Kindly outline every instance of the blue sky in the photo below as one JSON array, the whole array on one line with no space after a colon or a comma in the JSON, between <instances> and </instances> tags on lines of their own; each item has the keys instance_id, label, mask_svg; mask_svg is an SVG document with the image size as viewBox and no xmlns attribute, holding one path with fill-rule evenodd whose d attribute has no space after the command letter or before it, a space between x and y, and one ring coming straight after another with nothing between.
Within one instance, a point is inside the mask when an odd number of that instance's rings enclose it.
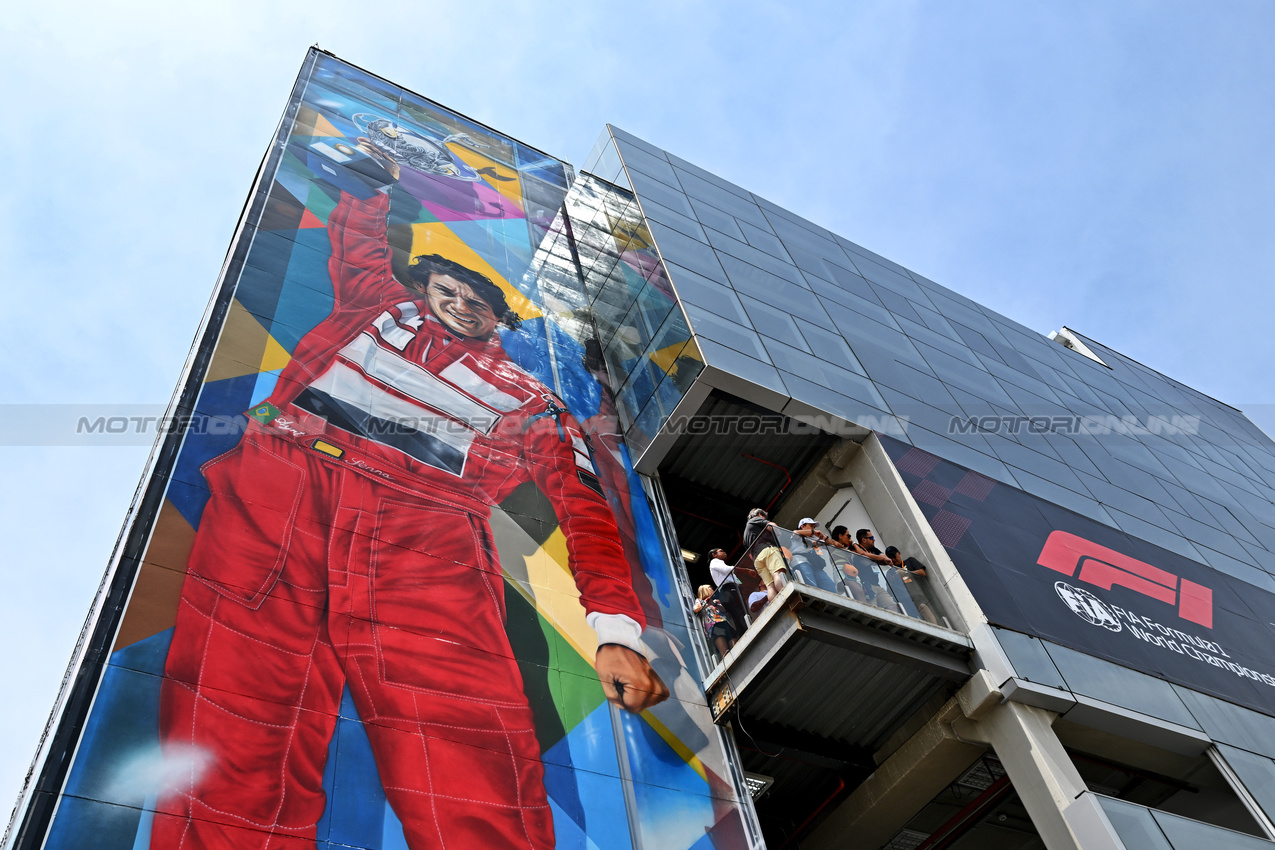
<instances>
[{"instance_id":1,"label":"blue sky","mask_svg":"<svg viewBox=\"0 0 1275 850\"><path fill-rule=\"evenodd\" d=\"M1275 263L1275 51L1275 6L1268 2L930 2L551 4L382 2L373 15L344 3L86 3L56 0L8 8L0 22L0 73L6 81L4 179L0 189L0 344L7 367L0 405L27 424L0 447L6 485L0 489L0 674L6 696L0 706L0 807L15 797L144 464L148 447L13 445L51 441L40 404L163 405L176 384L250 185L308 45L314 44L579 166L606 122L622 127L1046 334L1064 324L1246 412L1275 433L1274 342L1269 331Z\"/></svg>"}]
</instances>

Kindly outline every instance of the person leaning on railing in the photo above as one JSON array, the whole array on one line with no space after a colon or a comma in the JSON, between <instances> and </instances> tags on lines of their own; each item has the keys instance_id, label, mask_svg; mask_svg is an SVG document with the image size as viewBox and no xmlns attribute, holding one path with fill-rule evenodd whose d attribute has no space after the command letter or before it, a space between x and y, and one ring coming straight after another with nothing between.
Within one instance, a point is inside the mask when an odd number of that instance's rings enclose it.
<instances>
[{"instance_id":1,"label":"person leaning on railing","mask_svg":"<svg viewBox=\"0 0 1275 850\"><path fill-rule=\"evenodd\" d=\"M928 622L937 625L939 621L932 609L927 594L918 581L916 577L925 577L927 573L923 564L913 558L909 558L906 563L898 547L890 546L885 549L885 555L896 570L918 611L923 619Z\"/></svg>"},{"instance_id":2,"label":"person leaning on railing","mask_svg":"<svg viewBox=\"0 0 1275 850\"><path fill-rule=\"evenodd\" d=\"M777 527L768 520L767 512L760 508L755 508L750 511L743 535L744 547L753 548L755 543L762 541L760 548L754 555L754 568L766 588L768 599L773 600L788 582L789 577L787 565L777 544L773 529ZM768 540L762 540L764 535L768 535Z\"/></svg>"},{"instance_id":3,"label":"person leaning on railing","mask_svg":"<svg viewBox=\"0 0 1275 850\"><path fill-rule=\"evenodd\" d=\"M837 564L842 570L844 577L843 584L848 594L857 601L866 602L866 594L863 586L859 578L859 569L847 560ZM852 554L858 554L851 535L847 527L842 524L832 528L831 537L832 544Z\"/></svg>"},{"instance_id":4,"label":"person leaning on railing","mask_svg":"<svg viewBox=\"0 0 1275 850\"><path fill-rule=\"evenodd\" d=\"M837 592L835 584L823 569L823 558L820 550L830 543L830 538L817 528L818 523L815 519L808 517L802 519L794 533L796 537L792 544L793 554L791 561L792 568L802 579L805 584L831 592Z\"/></svg>"},{"instance_id":5,"label":"person leaning on railing","mask_svg":"<svg viewBox=\"0 0 1275 850\"><path fill-rule=\"evenodd\" d=\"M888 569L893 566L890 560L875 545L875 535L870 529L862 528L855 533L856 542L855 549L857 553L872 561L881 569ZM873 604L885 610L897 611L901 608L889 592L876 582L876 578L873 574L875 570L868 573L867 582L871 589Z\"/></svg>"}]
</instances>

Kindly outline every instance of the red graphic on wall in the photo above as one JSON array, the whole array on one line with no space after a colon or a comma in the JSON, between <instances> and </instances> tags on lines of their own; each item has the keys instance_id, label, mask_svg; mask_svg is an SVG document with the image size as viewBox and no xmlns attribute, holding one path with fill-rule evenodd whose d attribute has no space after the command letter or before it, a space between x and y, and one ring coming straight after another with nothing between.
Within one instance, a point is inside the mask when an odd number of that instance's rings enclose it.
<instances>
[{"instance_id":1,"label":"red graphic on wall","mask_svg":"<svg viewBox=\"0 0 1275 850\"><path fill-rule=\"evenodd\" d=\"M1213 625L1212 590L1159 568L1073 534L1055 529L1048 537L1038 559L1040 565L1108 590L1118 585L1176 607L1181 618L1211 629Z\"/></svg>"}]
</instances>

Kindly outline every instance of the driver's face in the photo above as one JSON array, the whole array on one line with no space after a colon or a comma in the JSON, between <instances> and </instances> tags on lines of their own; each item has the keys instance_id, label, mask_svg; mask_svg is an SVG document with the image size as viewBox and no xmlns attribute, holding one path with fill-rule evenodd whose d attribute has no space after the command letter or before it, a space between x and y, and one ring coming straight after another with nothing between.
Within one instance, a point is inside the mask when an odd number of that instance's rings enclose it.
<instances>
[{"instance_id":1,"label":"driver's face","mask_svg":"<svg viewBox=\"0 0 1275 850\"><path fill-rule=\"evenodd\" d=\"M431 275L425 292L428 304L434 316L454 332L462 336L485 339L490 336L498 321L491 306L474 292L469 285L450 276L435 273Z\"/></svg>"}]
</instances>

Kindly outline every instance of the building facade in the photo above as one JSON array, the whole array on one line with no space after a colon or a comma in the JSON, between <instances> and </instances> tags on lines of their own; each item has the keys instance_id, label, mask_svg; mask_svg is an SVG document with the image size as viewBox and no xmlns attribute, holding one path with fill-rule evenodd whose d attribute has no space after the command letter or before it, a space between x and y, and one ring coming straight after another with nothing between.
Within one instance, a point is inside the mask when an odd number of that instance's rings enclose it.
<instances>
[{"instance_id":1,"label":"building facade","mask_svg":"<svg viewBox=\"0 0 1275 850\"><path fill-rule=\"evenodd\" d=\"M620 129L608 126L580 170L326 54L311 50L255 184L183 383L7 835L6 848L268 847L929 848L1260 848L1275 842L1275 443L1237 411L1069 329L1039 334ZM861 548L811 538L807 519L828 536L847 530ZM759 507L773 524L754 539L744 521Z\"/></svg>"}]
</instances>

